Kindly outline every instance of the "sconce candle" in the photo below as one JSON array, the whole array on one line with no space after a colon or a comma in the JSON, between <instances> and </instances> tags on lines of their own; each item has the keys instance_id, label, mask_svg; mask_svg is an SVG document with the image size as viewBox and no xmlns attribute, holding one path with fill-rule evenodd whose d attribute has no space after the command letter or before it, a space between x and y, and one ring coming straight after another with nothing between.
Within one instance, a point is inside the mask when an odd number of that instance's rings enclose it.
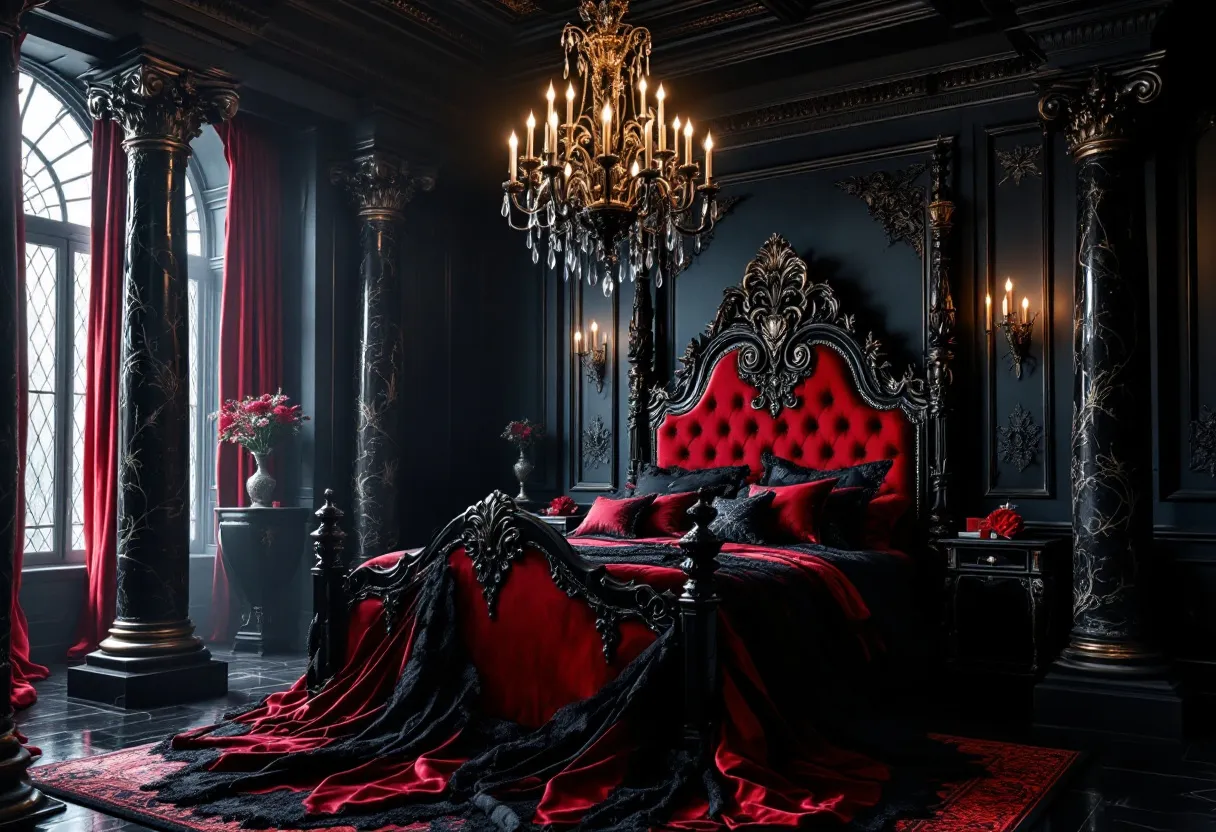
<instances>
[{"instance_id":1,"label":"sconce candle","mask_svg":"<svg viewBox=\"0 0 1216 832\"><path fill-rule=\"evenodd\" d=\"M1029 314L1029 297L1023 297L1020 312L1016 308L1014 298L1014 289L1011 277L1005 280L1005 294L1002 300L1002 312L1000 321L995 324L995 328L1004 332L1009 348L1008 356L1015 375L1018 379L1022 378L1023 363L1028 356L1032 339L1033 325L1038 316ZM991 296L987 294L985 300L986 308L985 313L987 320L985 332L991 333L994 328L991 318Z\"/></svg>"},{"instance_id":2,"label":"sconce candle","mask_svg":"<svg viewBox=\"0 0 1216 832\"><path fill-rule=\"evenodd\" d=\"M534 154L534 132L536 124L534 113L530 113L526 123L528 129L527 148L527 158L533 158Z\"/></svg>"},{"instance_id":3,"label":"sconce candle","mask_svg":"<svg viewBox=\"0 0 1216 832\"><path fill-rule=\"evenodd\" d=\"M607 372L608 337L605 331L602 344L598 343L598 323L592 320L589 342L584 346L581 331L576 330L574 334L574 353L580 360L587 381L596 385L597 391L602 393Z\"/></svg>"},{"instance_id":4,"label":"sconce candle","mask_svg":"<svg viewBox=\"0 0 1216 832\"><path fill-rule=\"evenodd\" d=\"M664 109L666 93L662 84L660 84L656 93L657 105L657 121L659 137L659 150L663 152L666 148L666 124L664 114Z\"/></svg>"}]
</instances>

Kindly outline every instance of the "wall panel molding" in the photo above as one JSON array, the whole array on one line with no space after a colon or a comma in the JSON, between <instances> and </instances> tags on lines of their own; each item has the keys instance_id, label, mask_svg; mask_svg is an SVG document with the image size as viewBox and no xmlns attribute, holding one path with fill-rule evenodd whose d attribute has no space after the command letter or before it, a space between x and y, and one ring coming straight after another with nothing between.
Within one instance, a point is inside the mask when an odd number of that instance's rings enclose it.
<instances>
[{"instance_id":1,"label":"wall panel molding","mask_svg":"<svg viewBox=\"0 0 1216 832\"><path fill-rule=\"evenodd\" d=\"M983 129L982 158L976 168L977 190L985 204L982 221L975 230L981 246L983 289L976 294L976 320L983 322L986 311L983 298L986 292L993 300L993 318L999 317L1005 273L998 273L998 253L1001 243L998 231L1010 226L998 216L997 189L1023 190L1036 187L1040 190L1038 227L1039 241L1038 318L1035 323L1031 353L1034 357L1033 372L1017 380L1007 365L1005 336L999 329L985 335L986 324L976 327L986 354L985 438L986 448L985 496L1002 498L1055 499L1055 450L1060 437L1055 436L1053 372L1055 357L1053 348L1054 238L1054 174L1050 141L1035 121L990 127ZM998 391L1011 389L1019 406L1038 413L1032 418L1044 431L1034 463L1024 469L1042 472L1037 486L1009 486L1000 484L1001 469L1022 475L1015 465L1003 461L999 445L999 431L1006 421L1010 408L998 405ZM1008 151L997 147L998 142L1016 137L1018 143ZM1026 275L1013 275L1016 288L1026 286ZM1030 401L1037 375L1038 403ZM1037 152L1025 152L1025 147L1037 147ZM1035 173L1028 171L1029 163L1035 163Z\"/></svg>"}]
</instances>

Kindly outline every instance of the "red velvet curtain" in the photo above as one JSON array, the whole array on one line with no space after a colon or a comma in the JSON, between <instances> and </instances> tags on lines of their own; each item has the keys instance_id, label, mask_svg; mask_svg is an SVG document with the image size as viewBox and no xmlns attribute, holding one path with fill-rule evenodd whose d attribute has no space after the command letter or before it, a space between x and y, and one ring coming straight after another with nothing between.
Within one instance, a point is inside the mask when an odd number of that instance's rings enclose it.
<instances>
[{"instance_id":1,"label":"red velvet curtain","mask_svg":"<svg viewBox=\"0 0 1216 832\"><path fill-rule=\"evenodd\" d=\"M47 668L31 662L27 620L21 607L19 597L22 573L25 526L25 483L26 449L28 430L28 358L25 279L26 264L24 256L19 255L17 267L17 344L13 345L18 355L18 447L19 453L17 515L14 527L15 538L11 625L10 660L12 668L11 702L14 708L24 708L33 704L38 697L30 682L47 678L49 672ZM16 238L22 244L25 238L23 195L18 185L16 215L17 219ZM17 183L21 181L20 141L13 144L19 155L6 161L18 172ZM4 118L12 120L11 124L21 124L18 97L13 96L14 110ZM11 82L16 83L18 79L14 75Z\"/></svg>"},{"instance_id":2,"label":"red velvet curtain","mask_svg":"<svg viewBox=\"0 0 1216 832\"><path fill-rule=\"evenodd\" d=\"M107 633L115 613L117 521L118 439L118 390L122 324L127 184L127 158L122 146L123 130L114 121L104 120L93 123L91 260L86 377L86 404L83 457L83 516L87 578L86 601L78 627L77 642L69 651L69 658L80 658L95 649Z\"/></svg>"},{"instance_id":3,"label":"red velvet curtain","mask_svg":"<svg viewBox=\"0 0 1216 832\"><path fill-rule=\"evenodd\" d=\"M281 195L279 151L270 133L257 120L240 116L218 128L229 167L229 184L219 348L219 402L279 390L282 380L281 265ZM235 445L223 444L218 449L216 474L218 505L226 507L247 505L244 482L255 470L252 456ZM217 556L213 578L213 623L211 640L229 639L232 627L227 578L221 558Z\"/></svg>"}]
</instances>

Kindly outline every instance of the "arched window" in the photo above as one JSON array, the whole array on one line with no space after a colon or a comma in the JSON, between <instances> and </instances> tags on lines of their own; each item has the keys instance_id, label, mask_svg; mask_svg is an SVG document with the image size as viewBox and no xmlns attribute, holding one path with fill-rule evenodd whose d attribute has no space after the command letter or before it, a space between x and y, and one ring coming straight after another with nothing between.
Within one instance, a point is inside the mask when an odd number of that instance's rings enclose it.
<instances>
[{"instance_id":1,"label":"arched window","mask_svg":"<svg viewBox=\"0 0 1216 832\"><path fill-rule=\"evenodd\" d=\"M73 98L73 92L46 69L26 63L19 75L24 210L26 225L27 340L29 361L29 430L27 442L25 554L32 565L83 558L83 448L90 269L89 230L91 219L91 135L82 102ZM200 461L213 459L212 450L201 445L210 439L201 393L212 390L206 381L214 372L214 350L207 345L208 316L200 328L199 279L212 280L204 258L203 224L193 186L187 179L187 236L190 255L190 406L195 428L191 445L191 539L199 534Z\"/></svg>"}]
</instances>

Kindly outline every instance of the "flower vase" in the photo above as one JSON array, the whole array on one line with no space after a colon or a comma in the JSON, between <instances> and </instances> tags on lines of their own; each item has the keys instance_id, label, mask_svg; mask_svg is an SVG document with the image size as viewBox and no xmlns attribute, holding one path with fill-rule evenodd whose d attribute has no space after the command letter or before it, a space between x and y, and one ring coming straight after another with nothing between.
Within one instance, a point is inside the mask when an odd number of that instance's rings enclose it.
<instances>
[{"instance_id":1,"label":"flower vase","mask_svg":"<svg viewBox=\"0 0 1216 832\"><path fill-rule=\"evenodd\" d=\"M530 499L526 492L525 484L534 469L533 463L527 458L525 448L521 445L519 448L519 456L513 467L514 472L520 487L515 499L516 503L529 503Z\"/></svg>"},{"instance_id":2,"label":"flower vase","mask_svg":"<svg viewBox=\"0 0 1216 832\"><path fill-rule=\"evenodd\" d=\"M247 479L246 486L252 507L265 508L271 508L276 484L276 480L267 473L265 467L270 453L253 453L256 465L256 471Z\"/></svg>"}]
</instances>

